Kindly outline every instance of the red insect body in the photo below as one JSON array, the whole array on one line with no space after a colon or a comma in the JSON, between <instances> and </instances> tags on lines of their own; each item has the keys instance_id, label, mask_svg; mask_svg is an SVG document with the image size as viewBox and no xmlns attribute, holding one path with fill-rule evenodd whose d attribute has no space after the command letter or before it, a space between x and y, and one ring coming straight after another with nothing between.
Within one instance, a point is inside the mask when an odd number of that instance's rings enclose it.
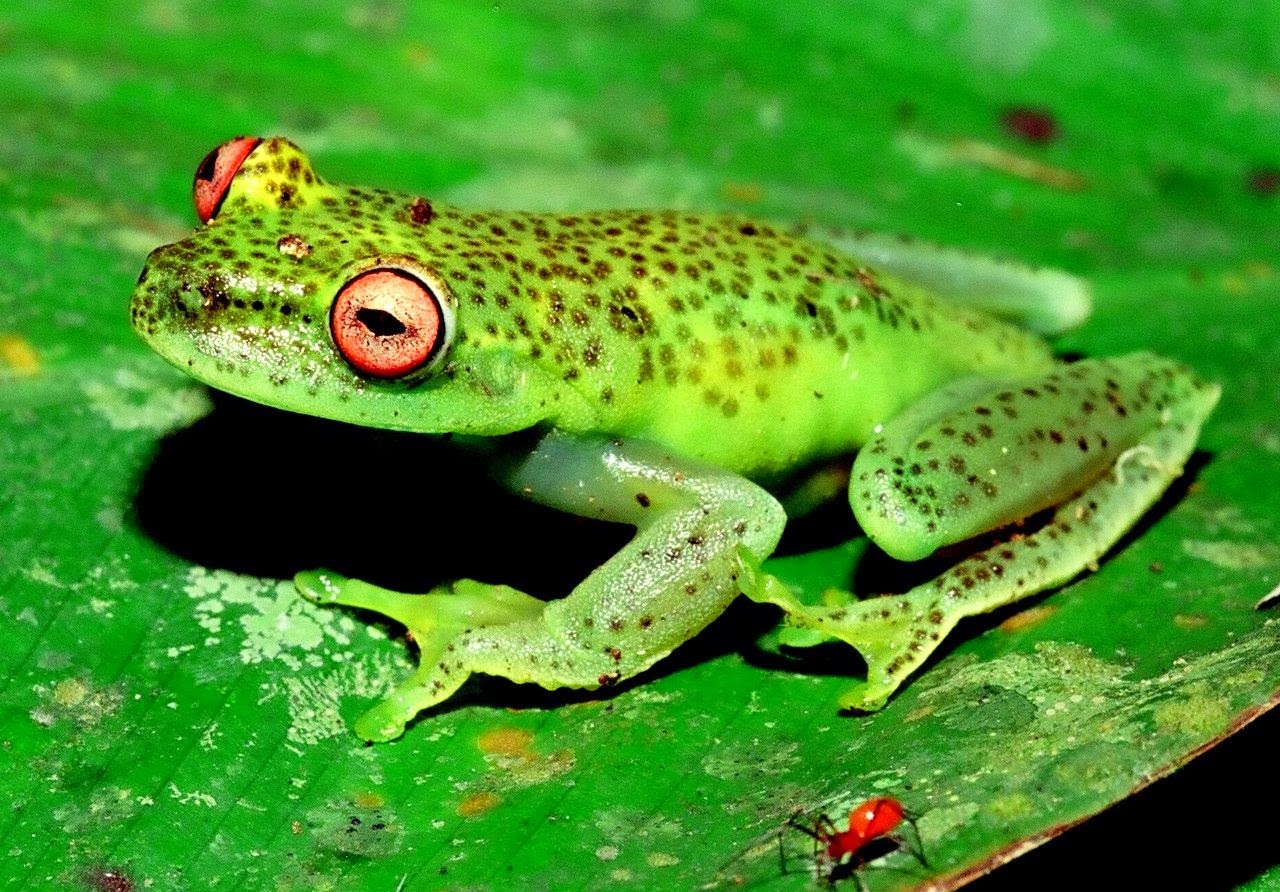
<instances>
[{"instance_id":1,"label":"red insect body","mask_svg":"<svg viewBox=\"0 0 1280 892\"><path fill-rule=\"evenodd\" d=\"M915 833L916 847L911 849L913 855L924 865L923 853L918 851L919 839L914 822L899 800L889 797L876 797L859 804L850 811L847 829L842 830L825 814L818 816L812 825L801 824L794 815L787 825L802 832L814 839L814 855L816 867L830 885L842 878L852 877L860 889L866 889L859 875L860 867L902 846L903 841L895 833L904 822L909 823ZM785 857L780 841L780 856L786 873Z\"/></svg>"},{"instance_id":2,"label":"red insect body","mask_svg":"<svg viewBox=\"0 0 1280 892\"><path fill-rule=\"evenodd\" d=\"M835 830L834 825L827 829L821 823L816 827L817 839L826 845L828 857L838 861L846 856L853 856L870 842L894 831L903 821L905 813L902 805L897 799L882 797L869 800L857 806L850 812L848 829L843 831Z\"/></svg>"}]
</instances>

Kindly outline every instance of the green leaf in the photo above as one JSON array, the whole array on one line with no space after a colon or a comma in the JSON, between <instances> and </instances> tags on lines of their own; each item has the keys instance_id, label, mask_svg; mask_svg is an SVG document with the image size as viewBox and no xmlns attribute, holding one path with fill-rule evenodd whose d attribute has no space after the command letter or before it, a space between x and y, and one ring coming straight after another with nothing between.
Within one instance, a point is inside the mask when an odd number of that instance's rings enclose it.
<instances>
[{"instance_id":1,"label":"green leaf","mask_svg":"<svg viewBox=\"0 0 1280 892\"><path fill-rule=\"evenodd\" d=\"M860 876L872 890L955 885L1129 796L1268 709L1280 692L1280 625L1253 605L1280 582L1280 449L1276 243L1280 159L1275 7L1237 2L1156 4L996 3L660 3L190 3L9 3L0 28L0 624L5 636L0 741L8 758L0 880L42 888L491 888L807 886L812 842L782 827L792 813L841 815L862 798L895 794L913 810L926 864L902 850ZM363 748L349 723L413 664L395 627L301 602L288 578L317 565L406 589L473 574L555 595L601 560L626 531L597 529L476 488L473 468L428 443L291 417L210 395L155 358L130 332L125 303L146 251L192 226L189 179L203 153L236 132L283 133L304 145L324 177L431 193L462 204L541 208L676 205L895 231L1069 269L1093 279L1097 310L1060 348L1092 356L1150 348L1186 361L1224 388L1191 470L1151 516L1090 575L1019 610L967 622L937 659L879 714L842 717L833 704L859 670L846 650L786 651L773 638L774 611L743 603L652 673L610 694L556 694L486 679L416 723L398 743ZM768 565L800 586L896 584L909 571L858 541ZM793 533L792 547L847 539L847 517L835 511ZM1212 835L1233 817L1187 805L1187 830Z\"/></svg>"}]
</instances>

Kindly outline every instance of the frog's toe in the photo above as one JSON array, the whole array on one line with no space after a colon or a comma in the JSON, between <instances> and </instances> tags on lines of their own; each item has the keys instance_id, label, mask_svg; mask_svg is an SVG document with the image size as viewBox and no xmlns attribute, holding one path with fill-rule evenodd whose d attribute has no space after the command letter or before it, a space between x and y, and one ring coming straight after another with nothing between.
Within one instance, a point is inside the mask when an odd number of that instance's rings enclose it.
<instances>
[{"instance_id":1,"label":"frog's toe","mask_svg":"<svg viewBox=\"0 0 1280 892\"><path fill-rule=\"evenodd\" d=\"M414 674L400 683L391 693L357 719L353 728L358 736L367 742L383 742L395 739L402 735L408 723L421 712L446 700L459 689L472 672L464 660L445 660L449 644L438 642L427 642L426 649L420 649L418 667Z\"/></svg>"},{"instance_id":2,"label":"frog's toe","mask_svg":"<svg viewBox=\"0 0 1280 892\"><path fill-rule=\"evenodd\" d=\"M321 569L298 572L294 578L295 589L307 600L319 604L341 603L341 593L348 580L345 576Z\"/></svg>"},{"instance_id":3,"label":"frog's toe","mask_svg":"<svg viewBox=\"0 0 1280 892\"><path fill-rule=\"evenodd\" d=\"M822 645L838 639L833 635L825 631L809 627L784 624L778 631L778 641L786 647L803 649Z\"/></svg>"},{"instance_id":4,"label":"frog's toe","mask_svg":"<svg viewBox=\"0 0 1280 892\"><path fill-rule=\"evenodd\" d=\"M384 742L396 739L402 735L407 725L423 708L444 698L431 698L426 695L430 689L418 683L405 683L387 698L368 710L358 718L354 725L354 731L361 739L371 742Z\"/></svg>"},{"instance_id":5,"label":"frog's toe","mask_svg":"<svg viewBox=\"0 0 1280 892\"><path fill-rule=\"evenodd\" d=\"M841 694L837 701L840 708L865 712L874 712L883 708L896 688L896 684L888 686L881 684L869 678L866 682L859 682Z\"/></svg>"},{"instance_id":6,"label":"frog's toe","mask_svg":"<svg viewBox=\"0 0 1280 892\"><path fill-rule=\"evenodd\" d=\"M377 743L393 740L402 735L408 722L416 712L407 714L394 701L388 700L380 703L366 712L355 722L354 729L357 736L366 741Z\"/></svg>"}]
</instances>

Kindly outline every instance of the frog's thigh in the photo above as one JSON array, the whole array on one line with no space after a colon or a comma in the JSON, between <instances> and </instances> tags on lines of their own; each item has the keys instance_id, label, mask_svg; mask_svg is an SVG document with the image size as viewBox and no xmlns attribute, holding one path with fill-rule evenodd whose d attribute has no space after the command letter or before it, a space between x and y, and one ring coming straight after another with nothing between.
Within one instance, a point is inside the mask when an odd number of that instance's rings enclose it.
<instances>
[{"instance_id":1,"label":"frog's thigh","mask_svg":"<svg viewBox=\"0 0 1280 892\"><path fill-rule=\"evenodd\" d=\"M505 482L530 499L577 514L636 525L637 536L563 599L544 603L507 587L462 580L448 592L409 596L327 574L299 574L298 586L313 599L376 610L405 623L420 647L419 671L357 723L357 732L373 741L395 738L416 713L448 698L473 671L554 688L611 685L648 667L713 621L739 592L739 548L761 561L773 551L786 520L779 504L762 489L737 475L691 463L650 444L603 438L578 438L552 432L505 473Z\"/></svg>"},{"instance_id":2,"label":"frog's thigh","mask_svg":"<svg viewBox=\"0 0 1280 892\"><path fill-rule=\"evenodd\" d=\"M756 571L747 594L785 609L791 626L846 641L860 651L868 663L868 681L846 694L843 706L878 709L912 671L920 665L961 618L991 610L1066 581L1092 565L1143 515L1180 473L1197 440L1201 425L1217 401L1219 388L1199 382L1186 367L1144 354L1113 360L1078 364L1018 388L1021 398L1000 399L1015 390L1004 388L959 414L946 415L937 425L975 434L974 451L962 453L966 470L954 472L963 483L972 472L978 483L947 488L946 493L967 493L972 502L984 494L981 483L991 478L1002 486L1039 480L1039 491L1067 490L1050 519L1040 529L1024 534L1015 530L938 577L902 595L854 601L852 596L832 597L833 604L803 605L778 581ZM1017 449L1046 451L1057 442L1051 433L1071 431L1073 439L1063 441L1084 455L1100 450L1109 457L1098 474L1060 480L1001 465L996 475L984 474L999 449L979 448L985 438L976 427L1001 416L1005 425L1027 421L1027 406L1046 395L1065 398L1064 427L1050 426L1047 416L1012 438ZM899 503L886 522L895 526L901 516L936 517L920 510L920 504L944 504L941 483L920 483L912 468L922 450L909 447L871 462L872 479L913 481L894 488ZM1079 473L1089 469L1089 462L1068 462ZM1013 415L998 410L1004 404L1015 410ZM1127 422L1136 416L1140 422L1132 429ZM994 414L975 411L994 407Z\"/></svg>"},{"instance_id":3,"label":"frog's thigh","mask_svg":"<svg viewBox=\"0 0 1280 892\"><path fill-rule=\"evenodd\" d=\"M856 457L850 481L849 499L861 527L888 553L902 560L920 560L939 549L1025 519L1072 497L1147 437L1182 423L1197 429L1216 400L1216 389L1201 384L1185 366L1150 354L1135 354L1118 358L1090 360L1064 366L1036 378L1013 381L969 379L929 395L887 423ZM1168 459L1179 467L1185 454Z\"/></svg>"}]
</instances>

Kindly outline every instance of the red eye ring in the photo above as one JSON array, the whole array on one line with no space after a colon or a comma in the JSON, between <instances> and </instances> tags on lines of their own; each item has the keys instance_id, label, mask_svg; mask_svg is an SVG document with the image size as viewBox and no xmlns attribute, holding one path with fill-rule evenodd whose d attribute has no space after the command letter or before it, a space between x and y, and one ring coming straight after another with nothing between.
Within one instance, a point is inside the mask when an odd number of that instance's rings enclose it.
<instances>
[{"instance_id":1,"label":"red eye ring","mask_svg":"<svg viewBox=\"0 0 1280 892\"><path fill-rule=\"evenodd\" d=\"M197 215L202 223L207 223L215 217L229 190L231 182L245 160L262 141L259 137L241 136L225 142L207 154L198 166L193 185L193 199Z\"/></svg>"},{"instance_id":2,"label":"red eye ring","mask_svg":"<svg viewBox=\"0 0 1280 892\"><path fill-rule=\"evenodd\" d=\"M360 373L382 379L399 379L427 366L443 349L449 333L449 315L446 306L436 292L419 277L403 269L380 267L356 275L340 289L332 306L330 322L333 339L344 360Z\"/></svg>"}]
</instances>

